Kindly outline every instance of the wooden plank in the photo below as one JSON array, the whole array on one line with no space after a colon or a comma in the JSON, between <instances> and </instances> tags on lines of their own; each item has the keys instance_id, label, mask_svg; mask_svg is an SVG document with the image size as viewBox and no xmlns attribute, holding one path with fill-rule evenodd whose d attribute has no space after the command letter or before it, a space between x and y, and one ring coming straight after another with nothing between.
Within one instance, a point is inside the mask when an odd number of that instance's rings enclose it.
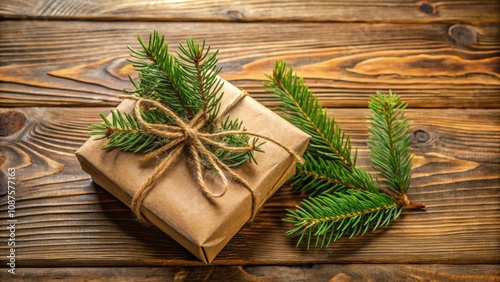
<instances>
[{"instance_id":1,"label":"wooden plank","mask_svg":"<svg viewBox=\"0 0 500 282\"><path fill-rule=\"evenodd\" d=\"M283 187L266 203L254 222L246 224L215 259L213 265L349 263L419 263L486 264L500 262L500 177L499 172L500 138L499 109L411 109L406 112L412 123L412 145L415 150L413 180L409 195L412 200L427 203L426 211L406 210L398 220L388 227L359 238L341 239L329 248L306 250L303 246L295 248L295 239L283 237L283 233L291 227L281 221L285 208L293 208L302 198L288 187ZM24 123L23 129L13 125L8 135L0 138L0 165L3 172L12 167L17 169L16 182L18 189L16 204L16 259L22 267L107 266L127 266L202 265L200 261L157 229L144 227L133 220L129 209L92 182L80 168L73 153L86 139L87 125L99 122L98 114L109 108L55 108L17 108L12 123ZM365 110L355 109L330 109L329 114L335 116L359 151L359 163L367 166ZM0 238L8 238L7 203L4 195L0 204ZM4 241L0 246L3 254L9 250Z\"/></svg>"},{"instance_id":2,"label":"wooden plank","mask_svg":"<svg viewBox=\"0 0 500 282\"><path fill-rule=\"evenodd\" d=\"M443 0L439 1L387 0L383 1L373 0L334 0L312 1L302 0L280 1L264 1L252 0L246 1L224 0L220 1L204 0L195 2L187 1L151 1L147 2L102 0L98 1L66 1L62 2L54 0L3 0L0 9L0 17L11 19L70 19L93 20L160 21L241 21L245 22L260 21L280 21L349 22L418 22L422 23L437 22L467 22L471 23L498 22L499 2L494 0L460 1Z\"/></svg>"},{"instance_id":3,"label":"wooden plank","mask_svg":"<svg viewBox=\"0 0 500 282\"><path fill-rule=\"evenodd\" d=\"M127 62L128 54L127 45L137 46L135 35L146 37L155 27L167 35L167 39L174 47L187 37L204 38L216 49L220 49L219 58L224 69L221 75L268 106L276 105L276 97L266 92L261 83L265 73L271 73L275 61L285 59L294 66L299 75L306 77L312 89L328 107L365 107L369 96L377 90L386 91L390 89L399 94L413 107L436 108L450 107L463 108L496 108L500 107L499 25L399 24L326 23L251 23L247 24L221 23L157 23L50 21L5 21L0 23L2 30L0 37L0 106L115 106L122 89L131 87L126 75L135 73Z\"/></svg>"},{"instance_id":4,"label":"wooden plank","mask_svg":"<svg viewBox=\"0 0 500 282\"><path fill-rule=\"evenodd\" d=\"M0 273L0 278L7 279L12 282L23 281L59 281L63 280L78 281L96 280L125 282L130 281L222 281L349 281L447 281L451 282L478 281L486 282L500 281L500 270L498 265L417 265L400 264L392 265L370 264L353 264L349 265L333 264L319 264L315 265L279 266L238 266L186 267L145 267L111 268L107 267L93 268L19 268L14 275L7 274L4 268Z\"/></svg>"}]
</instances>

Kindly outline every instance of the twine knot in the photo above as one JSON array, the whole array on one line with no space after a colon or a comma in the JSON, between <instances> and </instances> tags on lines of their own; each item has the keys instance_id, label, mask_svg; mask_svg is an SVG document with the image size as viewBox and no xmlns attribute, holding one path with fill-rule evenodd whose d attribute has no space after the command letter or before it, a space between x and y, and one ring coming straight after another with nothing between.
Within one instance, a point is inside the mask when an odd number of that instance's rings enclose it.
<instances>
[{"instance_id":1,"label":"twine knot","mask_svg":"<svg viewBox=\"0 0 500 282\"><path fill-rule=\"evenodd\" d=\"M186 140L193 139L199 139L198 136L198 132L195 128L187 126L184 130L184 132Z\"/></svg>"},{"instance_id":2,"label":"twine knot","mask_svg":"<svg viewBox=\"0 0 500 282\"><path fill-rule=\"evenodd\" d=\"M189 151L193 164L196 169L196 178L198 183L206 195L214 198L223 196L228 188L229 184L224 172L228 172L234 179L246 188L253 194L249 183L238 174L233 171L205 147L204 143L209 144L230 152L247 152L254 149L253 145L242 147L232 147L215 139L230 135L242 134L261 138L276 144L287 151L299 163L303 163L303 158L291 149L276 141L268 137L242 130L232 130L213 133L207 133L198 131L208 122L205 114L201 111L190 120L192 121L186 122L172 111L157 101L149 99L132 96L124 96L124 98L136 100L134 110L137 120L147 132L151 133L169 140L167 144L139 159L142 164L169 151L170 151L166 157L162 159L153 172L132 198L131 208L138 220L144 224L148 224L148 222L143 216L141 212L141 207L144 200L151 190L158 182L162 176L178 157L186 149ZM153 124L146 122L143 118L141 112L141 107L150 106L147 108L155 108L163 112L170 117L175 125ZM209 163L223 183L223 187L217 191L210 188L206 185L203 175L203 166L201 156ZM224 116L226 112L245 97L249 94L243 90L240 94L218 117ZM255 205L252 201L252 214ZM214 125L217 120L213 121Z\"/></svg>"}]
</instances>

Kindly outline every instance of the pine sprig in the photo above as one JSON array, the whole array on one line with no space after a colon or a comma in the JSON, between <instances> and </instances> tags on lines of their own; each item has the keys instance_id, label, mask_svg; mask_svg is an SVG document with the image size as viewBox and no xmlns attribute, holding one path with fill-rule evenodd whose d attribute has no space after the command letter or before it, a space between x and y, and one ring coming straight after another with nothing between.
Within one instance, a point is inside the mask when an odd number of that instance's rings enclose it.
<instances>
[{"instance_id":1,"label":"pine sprig","mask_svg":"<svg viewBox=\"0 0 500 282\"><path fill-rule=\"evenodd\" d=\"M308 193L311 197L325 193L331 193L337 191L342 191L348 189L354 189L377 193L379 192L379 188L374 182L370 174L362 168L355 167L351 169L332 161L313 157L310 153L305 153L303 157L306 163L302 165L298 165L296 173L291 179L292 186L299 188L303 194Z\"/></svg>"},{"instance_id":2,"label":"pine sprig","mask_svg":"<svg viewBox=\"0 0 500 282\"><path fill-rule=\"evenodd\" d=\"M88 135L100 136L94 140L98 140L106 138L109 139L108 143L102 149L108 149L119 148L124 151L139 152L150 152L166 144L169 140L159 139L156 135L146 132L138 122L132 116L127 113L122 114L119 110L111 111L112 117L111 121L105 116L102 114L100 115L104 122L103 124L95 124L88 127L93 130Z\"/></svg>"},{"instance_id":3,"label":"pine sprig","mask_svg":"<svg viewBox=\"0 0 500 282\"><path fill-rule=\"evenodd\" d=\"M223 95L217 95L223 85L222 81L217 76L222 68L222 67L217 68L217 59L216 57L218 50L209 56L210 47L205 49L205 40L200 44L199 42L195 42L191 39L186 40L187 48L179 44L180 53L177 53L180 59L179 64L184 75L183 76L188 88L199 95L195 100L201 102L201 107L204 113L207 115L210 122L214 120L220 109L220 101Z\"/></svg>"},{"instance_id":4,"label":"pine sprig","mask_svg":"<svg viewBox=\"0 0 500 282\"><path fill-rule=\"evenodd\" d=\"M257 160L255 159L254 152L264 152L261 147L266 142L259 142L259 138L252 138L252 144L253 150L244 152L231 152L217 148L214 146L207 145L207 148L215 154L220 160L231 168L236 167L246 162L253 162L257 165ZM248 145L250 138L246 135L240 134L242 135L229 135L222 137L216 141L223 142L221 143L229 144L234 147L243 147ZM221 123L221 128L214 132L233 131L233 130L240 131L245 131L246 130L243 126L243 122L238 119L231 120L229 116ZM203 161L206 167L212 168L211 166L207 161Z\"/></svg>"},{"instance_id":5,"label":"pine sprig","mask_svg":"<svg viewBox=\"0 0 500 282\"><path fill-rule=\"evenodd\" d=\"M187 124L199 113L203 114L207 121L198 131L204 133L217 133L223 131L245 131L241 121L228 118L220 124L215 124L215 118L218 114L223 93L219 93L223 85L222 80L217 76L221 69L217 64L217 51L211 52L205 41L199 42L187 38L185 45L179 43L179 51L177 57L169 53L169 48L164 37L155 30L150 36L147 44L138 36L138 41L142 49L128 47L131 52L131 62L139 75L139 81L130 80L135 89L124 91L137 97L155 100L172 111ZM147 153L169 144L170 140L148 132L137 120L135 114L122 113L118 110L111 110L112 120L100 115L104 123L91 125L89 134L97 137L96 139L108 138L108 143L102 149L110 149L117 148L125 151ZM261 146L265 143L259 142L257 138L252 140L252 146L248 146L250 139L246 134L233 134L220 137L214 141L222 143L230 148L249 147L243 151L231 152L207 143L205 147L229 167L234 167L246 162L255 162L254 151L263 152ZM162 110L149 106L140 109L140 116L149 124L156 124L175 125L171 117ZM201 161L205 168L215 170L207 159L201 155Z\"/></svg>"},{"instance_id":6,"label":"pine sprig","mask_svg":"<svg viewBox=\"0 0 500 282\"><path fill-rule=\"evenodd\" d=\"M347 190L344 192L336 192L332 194L325 194L315 197L311 197L302 201L300 206L298 206L296 211L287 210L287 214L288 218L283 221L294 224L295 228L285 233L288 236L295 235L299 235L297 246L305 239L307 242L307 248L310 248L312 238L315 237L315 247L328 247L332 241L336 241L340 237L349 235L350 237L363 235L369 230L373 231L382 226L386 226L400 215L402 208L398 205L398 201L391 197L384 194L374 193L368 193L358 190Z\"/></svg>"},{"instance_id":7,"label":"pine sprig","mask_svg":"<svg viewBox=\"0 0 500 282\"><path fill-rule=\"evenodd\" d=\"M408 130L408 121L403 112L406 106L399 97L391 93L387 95L377 92L377 96L371 98L369 106L371 113L369 117L371 134L369 138L370 159L387 187L380 186L365 169L356 167L355 161L356 155L351 160L351 147L350 142L333 118L327 116L326 111L302 79L293 74L292 67L288 68L285 62L277 62L272 76L264 84L282 100L281 108L284 114L284 118L307 133L311 135L311 141L304 154L305 164L297 166L297 173L291 179L291 183L296 189L309 194L309 198L302 201L295 211L287 210L287 217L282 220L294 224L295 228L287 232L286 236L299 235L298 244L305 240L309 249L312 238L316 241L315 246L326 247L332 242L343 236L362 236L368 231L387 225L398 217L404 207L423 208L423 204L410 202L406 194L411 178L410 174L412 155Z\"/></svg>"},{"instance_id":8,"label":"pine sprig","mask_svg":"<svg viewBox=\"0 0 500 282\"><path fill-rule=\"evenodd\" d=\"M136 89L131 91L126 89L126 92L136 94L140 97L159 100L178 115L187 119L191 119L201 108L200 101L194 95L190 94L182 75L180 75L178 59L169 53L169 45L164 43L164 35L160 36L156 29L150 37L148 45L139 37L137 37L138 41L142 47L140 50L128 47L131 52L131 57L135 59L128 59L139 73L139 82L137 83L132 79L130 79Z\"/></svg>"},{"instance_id":9,"label":"pine sprig","mask_svg":"<svg viewBox=\"0 0 500 282\"><path fill-rule=\"evenodd\" d=\"M412 166L412 151L410 146L410 137L408 133L409 125L408 119L404 116L403 111L408 105L400 101L400 97L390 91L387 95L377 92L377 95L372 97L368 105L371 111L369 117L370 125L369 129L371 134L368 140L369 156L375 170L384 178L388 189L400 195L405 194L410 185L410 173Z\"/></svg>"},{"instance_id":10,"label":"pine sprig","mask_svg":"<svg viewBox=\"0 0 500 282\"><path fill-rule=\"evenodd\" d=\"M355 165L355 157L351 158L351 147L349 138L344 136L342 131L333 118L327 116L326 110L321 107L317 98L309 89L301 77L294 76L292 68L287 68L285 62L276 62L272 76L266 75L270 79L263 84L272 92L278 95L282 102L280 109L285 113L284 118L311 136L311 139L307 151L313 156L338 162L350 168Z\"/></svg>"}]
</instances>

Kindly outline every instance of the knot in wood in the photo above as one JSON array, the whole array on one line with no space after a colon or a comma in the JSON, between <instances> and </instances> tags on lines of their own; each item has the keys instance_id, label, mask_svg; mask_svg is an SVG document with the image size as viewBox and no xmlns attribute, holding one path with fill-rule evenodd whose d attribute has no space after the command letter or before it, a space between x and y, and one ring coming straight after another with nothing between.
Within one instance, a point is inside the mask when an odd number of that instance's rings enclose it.
<instances>
[{"instance_id":1,"label":"knot in wood","mask_svg":"<svg viewBox=\"0 0 500 282\"><path fill-rule=\"evenodd\" d=\"M470 47L473 45L478 43L478 36L476 30L471 26L469 25L458 24L451 26L448 31L449 36L453 39L458 46L463 47Z\"/></svg>"},{"instance_id":2,"label":"knot in wood","mask_svg":"<svg viewBox=\"0 0 500 282\"><path fill-rule=\"evenodd\" d=\"M431 15L436 13L435 10L434 6L428 2L422 2L420 6L419 7L420 11L425 12L423 13L429 14Z\"/></svg>"},{"instance_id":3,"label":"knot in wood","mask_svg":"<svg viewBox=\"0 0 500 282\"><path fill-rule=\"evenodd\" d=\"M21 112L13 110L8 111L0 113L0 137L12 135L24 128L25 124L26 124L27 120L26 116Z\"/></svg>"},{"instance_id":4,"label":"knot in wood","mask_svg":"<svg viewBox=\"0 0 500 282\"><path fill-rule=\"evenodd\" d=\"M226 16L230 19L236 21L242 21L244 19L244 15L240 11L234 10L230 10L226 12Z\"/></svg>"},{"instance_id":5,"label":"knot in wood","mask_svg":"<svg viewBox=\"0 0 500 282\"><path fill-rule=\"evenodd\" d=\"M417 143L424 143L429 141L430 139L430 135L426 131L420 130L418 130L414 132L414 137Z\"/></svg>"}]
</instances>

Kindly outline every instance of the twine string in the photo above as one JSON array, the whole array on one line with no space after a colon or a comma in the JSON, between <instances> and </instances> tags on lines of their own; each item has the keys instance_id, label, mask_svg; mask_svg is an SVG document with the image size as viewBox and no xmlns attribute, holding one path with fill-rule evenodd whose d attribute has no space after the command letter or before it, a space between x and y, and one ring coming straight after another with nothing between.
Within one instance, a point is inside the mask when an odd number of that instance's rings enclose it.
<instances>
[{"instance_id":1,"label":"twine string","mask_svg":"<svg viewBox=\"0 0 500 282\"><path fill-rule=\"evenodd\" d=\"M234 179L246 188L253 194L250 184L238 174L225 164L213 153L206 149L204 143L209 144L230 152L246 152L254 149L254 146L236 147L229 146L221 142L214 140L215 138L240 134L261 138L276 144L285 150L299 163L304 163L303 159L292 149L271 138L258 134L242 130L234 130L212 133L198 132L208 121L206 116L201 110L187 123L183 120L171 110L157 101L149 99L132 96L124 96L124 98L136 100L134 110L137 120L147 132L169 140L167 144L156 150L147 154L139 160L141 164L159 156L170 150L167 156L158 164L153 172L143 184L136 192L132 199L131 208L138 220L144 224L148 224L141 211L143 201L168 169L181 154L185 148L189 149L196 172L196 179L205 194L209 197L215 198L223 196L226 192L229 185L228 180L223 171L228 172ZM163 112L169 116L176 125L152 124L144 120L140 110L147 105L155 108ZM207 186L203 176L203 170L202 157L211 165L223 183L222 187L220 191L214 191ZM240 95L214 120L214 124L218 122L220 117L225 115L227 111L249 94L243 90Z\"/></svg>"}]
</instances>

